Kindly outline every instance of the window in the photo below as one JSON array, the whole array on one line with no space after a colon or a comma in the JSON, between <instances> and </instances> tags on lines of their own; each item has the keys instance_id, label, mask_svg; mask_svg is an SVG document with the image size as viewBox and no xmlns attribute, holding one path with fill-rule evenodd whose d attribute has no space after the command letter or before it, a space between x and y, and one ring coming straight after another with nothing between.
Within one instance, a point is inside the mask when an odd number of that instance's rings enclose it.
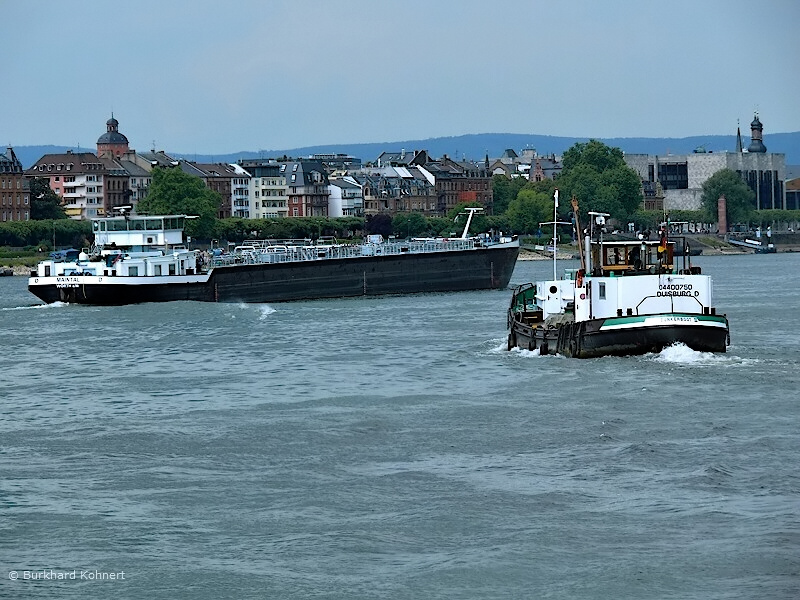
<instances>
[{"instance_id":1,"label":"window","mask_svg":"<svg viewBox=\"0 0 800 600\"><path fill-rule=\"evenodd\" d=\"M602 299L606 299L606 286L605 282L600 282L599 285L599 298Z\"/></svg>"}]
</instances>

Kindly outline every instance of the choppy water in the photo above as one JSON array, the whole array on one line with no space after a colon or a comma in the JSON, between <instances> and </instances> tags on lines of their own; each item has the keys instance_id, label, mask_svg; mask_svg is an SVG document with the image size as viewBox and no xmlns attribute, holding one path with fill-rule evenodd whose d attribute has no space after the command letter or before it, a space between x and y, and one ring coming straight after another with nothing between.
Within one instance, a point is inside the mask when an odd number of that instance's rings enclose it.
<instances>
[{"instance_id":1,"label":"choppy water","mask_svg":"<svg viewBox=\"0 0 800 600\"><path fill-rule=\"evenodd\" d=\"M800 597L800 340L799 255L700 257L695 261L714 276L718 309L730 316L732 345L724 356L671 348L657 355L580 361L505 350L505 313L511 292L503 291L264 305L178 303L122 307L36 306L22 278L0 278L0 336L3 359L0 416L0 598L410 598L787 599ZM512 284L547 277L553 267L547 262L518 262ZM104 572L118 574L115 581L98 581Z\"/></svg>"}]
</instances>

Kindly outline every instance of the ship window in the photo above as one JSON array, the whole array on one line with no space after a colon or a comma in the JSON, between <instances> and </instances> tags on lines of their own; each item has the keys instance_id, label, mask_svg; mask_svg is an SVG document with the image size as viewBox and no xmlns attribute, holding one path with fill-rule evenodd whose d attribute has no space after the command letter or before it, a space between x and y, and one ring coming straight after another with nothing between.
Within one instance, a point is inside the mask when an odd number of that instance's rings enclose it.
<instances>
[{"instance_id":1,"label":"ship window","mask_svg":"<svg viewBox=\"0 0 800 600\"><path fill-rule=\"evenodd\" d=\"M128 276L134 277L138 276L138 266L129 266L128 271Z\"/></svg>"},{"instance_id":2,"label":"ship window","mask_svg":"<svg viewBox=\"0 0 800 600\"><path fill-rule=\"evenodd\" d=\"M172 264L169 264L169 275L175 275L176 273L176 266L173 262Z\"/></svg>"},{"instance_id":3,"label":"ship window","mask_svg":"<svg viewBox=\"0 0 800 600\"><path fill-rule=\"evenodd\" d=\"M156 276L161 276L162 272L162 265L157 264L155 265L154 266L154 273L152 273Z\"/></svg>"},{"instance_id":4,"label":"ship window","mask_svg":"<svg viewBox=\"0 0 800 600\"><path fill-rule=\"evenodd\" d=\"M606 285L604 282L600 282L599 285L599 298L602 299L606 299Z\"/></svg>"}]
</instances>

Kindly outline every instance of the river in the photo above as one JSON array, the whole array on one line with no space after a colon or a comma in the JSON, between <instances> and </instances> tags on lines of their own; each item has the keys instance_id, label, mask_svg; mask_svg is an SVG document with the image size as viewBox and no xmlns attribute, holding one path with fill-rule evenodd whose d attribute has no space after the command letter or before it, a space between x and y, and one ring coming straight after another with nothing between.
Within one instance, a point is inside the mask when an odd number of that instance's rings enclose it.
<instances>
[{"instance_id":1,"label":"river","mask_svg":"<svg viewBox=\"0 0 800 600\"><path fill-rule=\"evenodd\" d=\"M506 349L508 290L260 305L177 303L108 307L38 304L21 277L0 278L0 346L4 353L0 411L0 598L408 598L787 599L800 597L800 297L797 293L800 253L694 258L714 279L717 310L729 315L732 342L727 354L703 354L679 347L640 357L577 360ZM550 277L550 262L520 261L511 284Z\"/></svg>"}]
</instances>

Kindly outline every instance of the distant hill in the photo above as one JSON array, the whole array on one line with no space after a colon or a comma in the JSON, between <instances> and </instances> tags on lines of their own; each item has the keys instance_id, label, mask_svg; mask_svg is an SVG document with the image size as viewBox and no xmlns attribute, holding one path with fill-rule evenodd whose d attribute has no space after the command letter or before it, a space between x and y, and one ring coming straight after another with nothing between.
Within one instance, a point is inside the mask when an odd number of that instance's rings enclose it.
<instances>
[{"instance_id":1,"label":"distant hill","mask_svg":"<svg viewBox=\"0 0 800 600\"><path fill-rule=\"evenodd\" d=\"M425 149L433 157L449 156L455 159L483 160L487 153L490 158L498 158L508 147L519 153L526 148L534 148L540 156L555 154L559 155L578 142L586 142L591 138L562 137L541 135L488 133L405 141L353 144L324 145L264 151L244 151L228 154L187 154L175 151L167 151L169 155L199 162L218 162L231 163L243 158L298 157L321 153L341 153L359 157L364 163L374 161L383 151L399 151L403 149L409 152ZM708 135L679 138L599 138L604 143L613 147L618 147L627 153L658 154L688 154L701 147L710 152L735 152L736 140L735 135ZM785 153L787 166L800 165L800 132L768 134L764 135L764 142L770 152ZM13 148L26 169L31 166L44 154L64 152L70 148L74 151L96 151L91 149L62 146L22 146ZM749 137L742 137L745 145L749 144Z\"/></svg>"}]
</instances>

